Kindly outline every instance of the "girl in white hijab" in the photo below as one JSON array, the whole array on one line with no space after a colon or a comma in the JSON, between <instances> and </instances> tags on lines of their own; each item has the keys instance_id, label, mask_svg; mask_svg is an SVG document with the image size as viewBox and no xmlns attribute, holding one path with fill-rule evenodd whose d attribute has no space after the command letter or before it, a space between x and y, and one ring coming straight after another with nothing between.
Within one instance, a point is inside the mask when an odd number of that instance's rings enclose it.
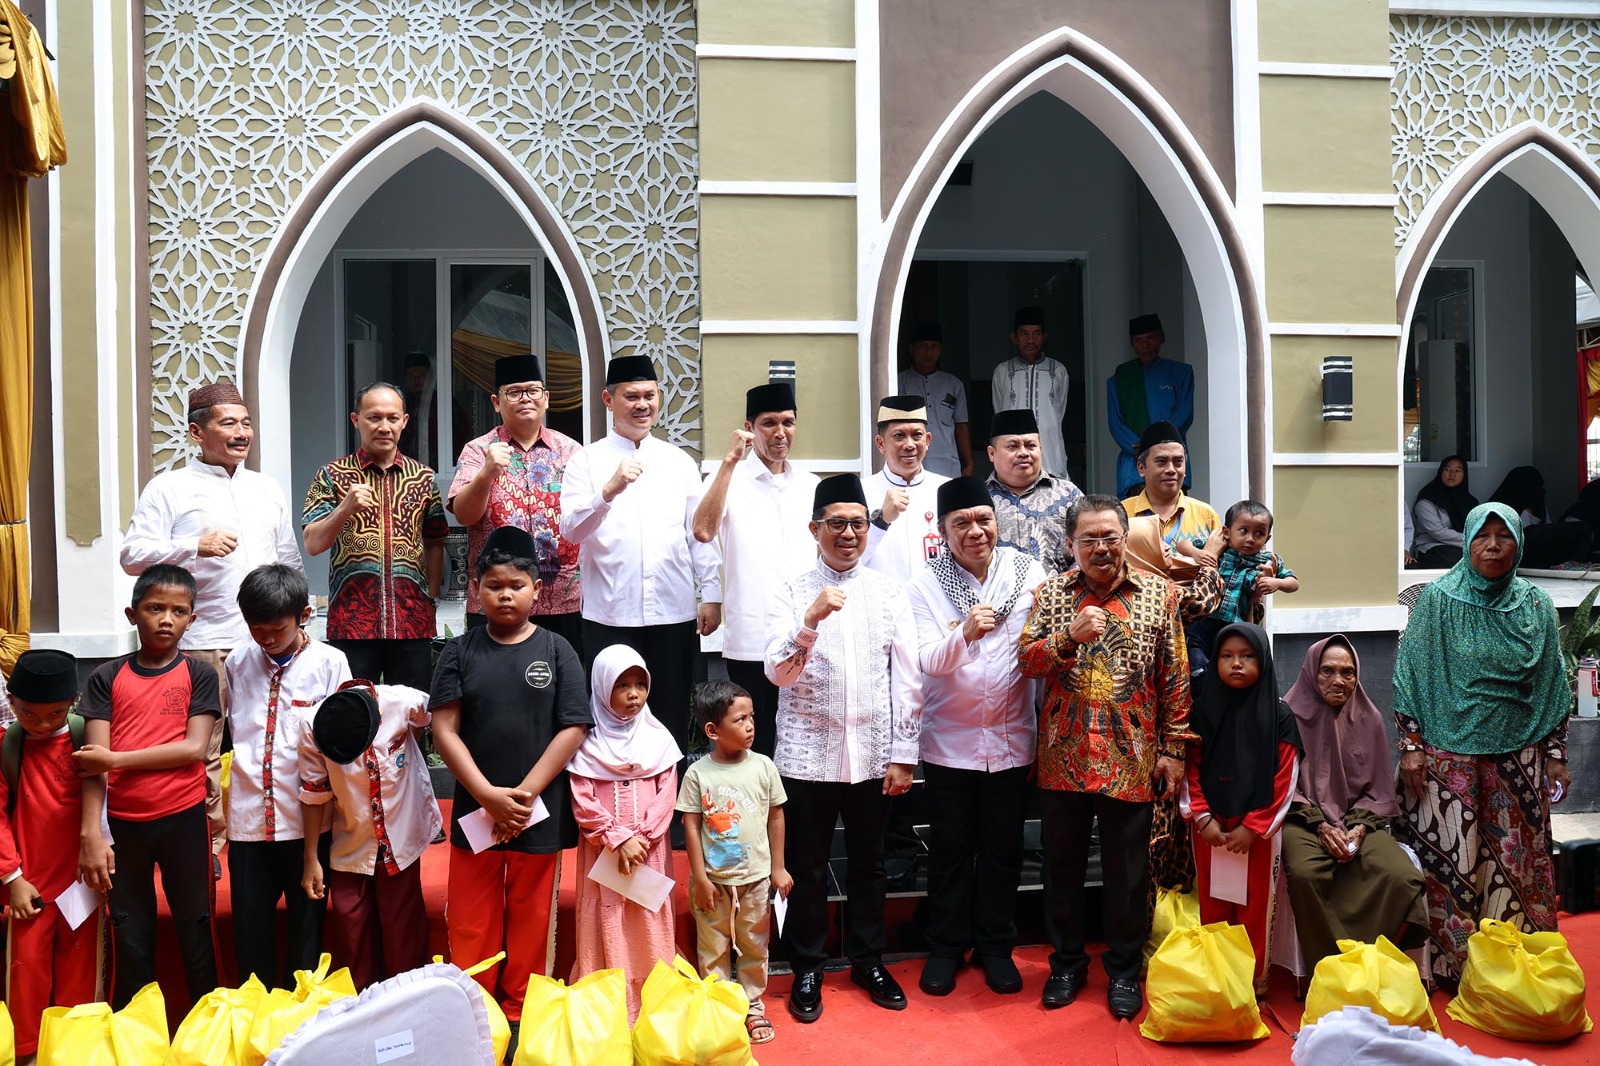
<instances>
[{"instance_id":1,"label":"girl in white hijab","mask_svg":"<svg viewBox=\"0 0 1600 1066\"><path fill-rule=\"evenodd\" d=\"M676 765L682 756L679 744L647 707L650 675L641 656L627 645L612 645L597 654L591 672L591 703L595 723L568 765L574 813L580 829L577 951L572 982L598 969L622 968L628 977L630 1025L637 1017L641 987L657 959L669 961L674 957L674 917L670 899L651 912L586 876L597 862L614 863L623 874L631 876L642 866L671 877L671 854L667 836L677 793Z\"/></svg>"}]
</instances>

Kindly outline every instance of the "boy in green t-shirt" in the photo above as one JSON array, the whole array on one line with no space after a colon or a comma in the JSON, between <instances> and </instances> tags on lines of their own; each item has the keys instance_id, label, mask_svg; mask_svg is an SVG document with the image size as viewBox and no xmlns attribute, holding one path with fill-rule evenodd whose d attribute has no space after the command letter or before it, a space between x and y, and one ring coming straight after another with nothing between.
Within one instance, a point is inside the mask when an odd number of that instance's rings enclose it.
<instances>
[{"instance_id":1,"label":"boy in green t-shirt","mask_svg":"<svg viewBox=\"0 0 1600 1066\"><path fill-rule=\"evenodd\" d=\"M739 685L715 680L698 687L694 700L695 718L713 745L710 753L696 761L684 776L676 807L684 816L687 850L692 874L691 901L697 925L697 948L701 972L732 979L735 973L751 1004L746 1024L753 1044L769 1042L775 1034L761 999L767 985L772 891L785 899L794 882L784 865L784 823L782 807L787 797L772 760L750 750L756 733L751 695Z\"/></svg>"}]
</instances>

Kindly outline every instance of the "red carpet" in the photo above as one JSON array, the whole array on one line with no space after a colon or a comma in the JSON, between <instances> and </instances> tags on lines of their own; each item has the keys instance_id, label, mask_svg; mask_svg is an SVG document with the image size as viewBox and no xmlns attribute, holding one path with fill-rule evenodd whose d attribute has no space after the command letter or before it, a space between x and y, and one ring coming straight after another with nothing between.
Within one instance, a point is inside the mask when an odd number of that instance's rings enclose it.
<instances>
[{"instance_id":1,"label":"red carpet","mask_svg":"<svg viewBox=\"0 0 1600 1066\"><path fill-rule=\"evenodd\" d=\"M900 1063L1003 1063L1009 1066L1036 1063L1097 1063L1134 1066L1220 1061L1282 1064L1288 1062L1302 1010L1295 1000L1292 978L1283 970L1272 970L1273 986L1263 1016L1272 1034L1265 1040L1241 1045L1161 1045L1140 1037L1136 1025L1114 1021L1104 1006L1105 979L1096 957L1087 987L1074 1005L1046 1013L1037 998L1048 970L1045 947L1019 949L1018 962L1026 984L1022 995L1002 997L988 992L979 969L963 968L956 993L942 999L927 998L916 987L920 959L890 967L911 998L909 1008L899 1013L880 1010L841 971L825 977L824 1016L811 1026L795 1022L783 1007L790 978L775 978L768 996L769 1013L779 1033L776 1040L755 1050L761 1066L846 1061L871 1048L873 1060ZM1590 1034L1562 1044L1522 1044L1499 1039L1453 1021L1444 1013L1448 996L1436 993L1432 1002L1444 1034L1482 1055L1522 1058L1551 1066L1600 1062L1600 1034ZM430 846L422 861L434 951L445 954L444 912L448 862L447 845ZM1600 974L1600 912L1563 917L1561 928L1579 962L1589 974ZM563 866L556 975L565 977L571 968L574 888L579 873L570 861ZM164 913L160 969L174 1027L187 1010L170 928ZM688 863L681 853L674 855L674 872L681 884L675 895L680 950L692 960L692 923L683 886ZM225 980L231 981L231 920L226 876L219 885L216 925ZM1600 1017L1600 998L1590 1011Z\"/></svg>"}]
</instances>

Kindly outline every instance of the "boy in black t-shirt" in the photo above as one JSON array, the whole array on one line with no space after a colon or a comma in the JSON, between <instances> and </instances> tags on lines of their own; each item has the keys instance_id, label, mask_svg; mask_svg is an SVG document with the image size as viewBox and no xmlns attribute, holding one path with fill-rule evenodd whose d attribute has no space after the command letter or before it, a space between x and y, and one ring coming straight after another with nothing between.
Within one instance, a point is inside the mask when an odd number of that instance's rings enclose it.
<instances>
[{"instance_id":1,"label":"boy in black t-shirt","mask_svg":"<svg viewBox=\"0 0 1600 1066\"><path fill-rule=\"evenodd\" d=\"M138 628L139 651L101 665L89 677L82 700L86 744L73 755L82 773L107 774L106 809L117 851L109 896L115 950L113 1004L119 1010L146 984L155 979L156 904L154 878L157 865L176 930L191 1003L218 986L211 930L213 877L206 803L205 758L214 720L221 714L217 674L179 651L179 643L193 619L195 584L188 570L163 564L149 567L137 578L127 619Z\"/></svg>"},{"instance_id":2,"label":"boy in black t-shirt","mask_svg":"<svg viewBox=\"0 0 1600 1066\"><path fill-rule=\"evenodd\" d=\"M447 642L435 670L431 700L435 746L457 781L451 826L447 924L451 961L464 969L504 949L505 962L477 973L477 980L499 1001L516 1032L529 973L549 974L560 851L577 845L577 831L569 800L565 766L593 723L579 659L567 640L528 621L542 585L539 573L556 568L557 559L540 560L532 536L509 525L491 532L478 559L479 605L487 623ZM461 818L482 808L494 823L494 846L474 854L461 827ZM549 816L533 822L535 799Z\"/></svg>"}]
</instances>

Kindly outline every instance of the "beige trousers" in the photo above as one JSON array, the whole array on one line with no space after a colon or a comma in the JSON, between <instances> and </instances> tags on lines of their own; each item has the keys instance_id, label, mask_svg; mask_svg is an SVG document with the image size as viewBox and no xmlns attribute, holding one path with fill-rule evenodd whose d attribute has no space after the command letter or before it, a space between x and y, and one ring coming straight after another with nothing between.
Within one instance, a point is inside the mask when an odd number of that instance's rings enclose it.
<instances>
[{"instance_id":1,"label":"beige trousers","mask_svg":"<svg viewBox=\"0 0 1600 1066\"><path fill-rule=\"evenodd\" d=\"M226 813L221 785L221 749L228 704L228 695L224 663L231 649L206 649L185 651L191 658L212 668L217 675L223 715L215 721L206 756L206 811L213 855L219 855L226 840Z\"/></svg>"},{"instance_id":2,"label":"beige trousers","mask_svg":"<svg viewBox=\"0 0 1600 1066\"><path fill-rule=\"evenodd\" d=\"M768 981L768 947L770 938L771 910L769 905L770 879L763 878L751 883L737 886L715 885L717 905L711 912L695 911L698 961L702 974L716 974L724 979L737 979L749 999L752 1013L765 1014L762 998ZM737 956L736 965L730 962L730 948Z\"/></svg>"}]
</instances>

